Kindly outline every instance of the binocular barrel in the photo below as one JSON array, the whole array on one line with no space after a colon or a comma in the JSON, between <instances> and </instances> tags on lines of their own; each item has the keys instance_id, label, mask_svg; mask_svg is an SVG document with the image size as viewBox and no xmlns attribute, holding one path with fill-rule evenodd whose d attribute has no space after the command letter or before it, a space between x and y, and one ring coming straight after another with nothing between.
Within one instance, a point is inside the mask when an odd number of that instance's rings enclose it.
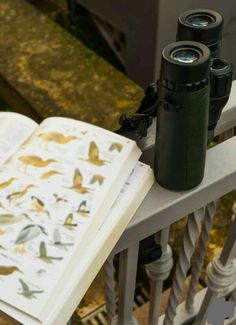
<instances>
[{"instance_id":1,"label":"binocular barrel","mask_svg":"<svg viewBox=\"0 0 236 325\"><path fill-rule=\"evenodd\" d=\"M214 130L219 119L222 111L224 107L228 101L231 89L232 83L233 72L233 68L232 64L225 60L220 58L214 58L211 60L210 75L210 104L209 111L208 134L208 143L212 142L214 135Z\"/></svg>"},{"instance_id":2,"label":"binocular barrel","mask_svg":"<svg viewBox=\"0 0 236 325\"><path fill-rule=\"evenodd\" d=\"M210 49L212 61L211 65L210 86L211 84L208 130L208 144L212 142L214 137L214 130L223 109L228 100L231 88L233 69L232 65L225 60L220 58L221 43L223 27L223 18L219 13L212 10L202 9L197 9L193 10L190 10L183 13L179 16L178 22L177 35L176 39L180 41L186 40L195 41L205 44Z\"/></svg>"},{"instance_id":3,"label":"binocular barrel","mask_svg":"<svg viewBox=\"0 0 236 325\"><path fill-rule=\"evenodd\" d=\"M159 81L159 96L160 104L157 111L157 133L155 146L155 157L154 168L155 176L159 184L166 188L173 190L187 190L199 184L203 178L205 162L205 156L207 144L207 137L209 98L210 94L209 80L210 66L210 52L207 46L200 43L188 41L174 42L165 47L162 53L161 71Z\"/></svg>"},{"instance_id":4,"label":"binocular barrel","mask_svg":"<svg viewBox=\"0 0 236 325\"><path fill-rule=\"evenodd\" d=\"M178 20L177 41L165 47L162 53L161 71L158 86L159 106L157 112L157 134L155 146L155 152L154 171L156 179L160 185L171 190L188 190L198 185L204 176L205 159L207 144L211 143L214 137L214 130L223 108L227 102L230 94L233 70L232 64L219 57L220 55L223 24L223 17L215 11L204 9L188 10L181 14Z\"/></svg>"}]
</instances>

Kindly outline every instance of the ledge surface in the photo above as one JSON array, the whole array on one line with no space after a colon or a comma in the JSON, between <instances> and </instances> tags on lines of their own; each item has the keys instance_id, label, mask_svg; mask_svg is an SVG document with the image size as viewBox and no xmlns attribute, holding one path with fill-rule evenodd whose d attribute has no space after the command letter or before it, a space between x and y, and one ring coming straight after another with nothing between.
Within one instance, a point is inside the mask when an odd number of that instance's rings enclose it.
<instances>
[{"instance_id":1,"label":"ledge surface","mask_svg":"<svg viewBox=\"0 0 236 325\"><path fill-rule=\"evenodd\" d=\"M131 113L136 110L143 95L143 90L97 55L39 11L33 6L24 0L0 0L0 95L7 104L15 111L23 113L38 121L50 116L64 116L82 120L115 131L119 126L118 122L121 113Z\"/></svg>"},{"instance_id":2,"label":"ledge surface","mask_svg":"<svg viewBox=\"0 0 236 325\"><path fill-rule=\"evenodd\" d=\"M178 192L168 190L155 183L144 200L114 249L112 253L116 253L125 249L131 245L166 227L192 212L236 188L236 136L208 150L207 153L204 178L200 185L189 191Z\"/></svg>"}]
</instances>

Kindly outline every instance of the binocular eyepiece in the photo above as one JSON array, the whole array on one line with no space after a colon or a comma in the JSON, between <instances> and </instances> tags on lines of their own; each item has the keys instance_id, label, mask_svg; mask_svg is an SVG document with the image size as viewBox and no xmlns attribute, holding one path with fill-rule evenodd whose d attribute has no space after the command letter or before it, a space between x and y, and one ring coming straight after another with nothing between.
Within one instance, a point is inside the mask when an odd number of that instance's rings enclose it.
<instances>
[{"instance_id":1,"label":"binocular eyepiece","mask_svg":"<svg viewBox=\"0 0 236 325\"><path fill-rule=\"evenodd\" d=\"M204 45L200 43L188 41L182 41L169 44L164 49L162 53L160 80L163 86L168 89L178 92L190 92L201 88L205 86L208 81L208 78L210 70L210 52L208 48Z\"/></svg>"},{"instance_id":2,"label":"binocular eyepiece","mask_svg":"<svg viewBox=\"0 0 236 325\"><path fill-rule=\"evenodd\" d=\"M172 190L188 190L198 185L201 181L204 174L205 158L207 145L213 140L214 130L223 108L227 102L230 93L232 80L232 64L218 57L220 52L223 22L222 16L213 10L189 10L180 15L178 22L177 42L169 44L163 49L162 56L160 76L158 83L158 90L159 106L157 112L157 134L155 146L155 155L154 170L156 179L161 186Z\"/></svg>"},{"instance_id":3,"label":"binocular eyepiece","mask_svg":"<svg viewBox=\"0 0 236 325\"><path fill-rule=\"evenodd\" d=\"M185 12L180 15L178 20L177 35L176 39L179 41L185 40L196 41L205 44L210 50L213 56L218 56L220 51L221 46L223 23L223 17L217 12L211 10L203 9L198 9L196 10L190 10Z\"/></svg>"}]
</instances>

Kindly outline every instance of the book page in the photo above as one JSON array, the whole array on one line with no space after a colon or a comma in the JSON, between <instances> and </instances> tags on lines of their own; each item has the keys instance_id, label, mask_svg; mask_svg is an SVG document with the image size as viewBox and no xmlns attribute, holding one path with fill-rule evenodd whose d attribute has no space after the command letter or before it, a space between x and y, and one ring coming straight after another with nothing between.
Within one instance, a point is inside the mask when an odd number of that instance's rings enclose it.
<instances>
[{"instance_id":1,"label":"book page","mask_svg":"<svg viewBox=\"0 0 236 325\"><path fill-rule=\"evenodd\" d=\"M17 151L17 150L26 140L33 132L37 128L38 124L32 120L27 117L17 113L9 112L0 112L0 164L3 164L11 155Z\"/></svg>"},{"instance_id":2,"label":"book page","mask_svg":"<svg viewBox=\"0 0 236 325\"><path fill-rule=\"evenodd\" d=\"M73 311L77 306L82 297L99 270L120 236L129 222L143 199L151 187L154 181L154 176L149 166L139 162L127 180L120 194L111 209L105 221L97 232L93 240L87 248L86 253L79 261L78 264L76 260L74 266L70 273L70 277L64 279L65 286L60 295L53 299L54 303L51 306L51 313L41 322L45 325L57 324L58 325L64 325ZM0 302L0 309L12 316L22 323L28 325L35 325L41 323L28 316L13 309L10 306Z\"/></svg>"},{"instance_id":3,"label":"book page","mask_svg":"<svg viewBox=\"0 0 236 325\"><path fill-rule=\"evenodd\" d=\"M62 291L60 296L56 298L51 311L51 315L43 321L43 324L48 325L54 324L61 325L65 324L69 317L76 308L95 277L112 250L125 229L137 210L144 198L147 194L154 182L154 176L150 166L149 166L139 162L138 163L134 170L128 178L117 199L113 205L105 221L99 229L93 241L88 247L86 254L81 258L79 263L75 263L75 267L71 270L70 277L66 279L66 288Z\"/></svg>"},{"instance_id":4,"label":"book page","mask_svg":"<svg viewBox=\"0 0 236 325\"><path fill-rule=\"evenodd\" d=\"M35 317L45 314L50 307L46 303L52 294L57 295L64 286L64 277L68 276L75 259L81 256L106 217L108 212L119 193L132 169L134 168L141 153L133 141L89 124L68 119L51 118L43 122L37 129L32 136L0 170L1 177L0 192L0 299L13 306Z\"/></svg>"}]
</instances>

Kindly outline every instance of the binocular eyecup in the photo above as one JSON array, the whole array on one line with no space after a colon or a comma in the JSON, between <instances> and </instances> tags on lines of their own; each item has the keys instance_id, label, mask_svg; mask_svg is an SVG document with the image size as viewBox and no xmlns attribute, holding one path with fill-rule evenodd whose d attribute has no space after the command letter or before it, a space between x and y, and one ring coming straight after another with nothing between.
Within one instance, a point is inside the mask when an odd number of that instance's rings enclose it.
<instances>
[{"instance_id":1,"label":"binocular eyecup","mask_svg":"<svg viewBox=\"0 0 236 325\"><path fill-rule=\"evenodd\" d=\"M208 81L207 79L209 75L210 69L210 52L208 48L204 45L200 43L188 41L182 41L169 44L163 49L162 54L161 69L160 76L160 80L164 87L178 92L190 92L201 88L205 86Z\"/></svg>"},{"instance_id":2,"label":"binocular eyecup","mask_svg":"<svg viewBox=\"0 0 236 325\"><path fill-rule=\"evenodd\" d=\"M212 10L204 9L195 9L184 12L180 15L178 21L177 36L177 40L180 41L184 40L195 41L202 43L206 45L210 48L211 52L217 54L219 51L221 44L223 24L223 17L219 13Z\"/></svg>"}]
</instances>

